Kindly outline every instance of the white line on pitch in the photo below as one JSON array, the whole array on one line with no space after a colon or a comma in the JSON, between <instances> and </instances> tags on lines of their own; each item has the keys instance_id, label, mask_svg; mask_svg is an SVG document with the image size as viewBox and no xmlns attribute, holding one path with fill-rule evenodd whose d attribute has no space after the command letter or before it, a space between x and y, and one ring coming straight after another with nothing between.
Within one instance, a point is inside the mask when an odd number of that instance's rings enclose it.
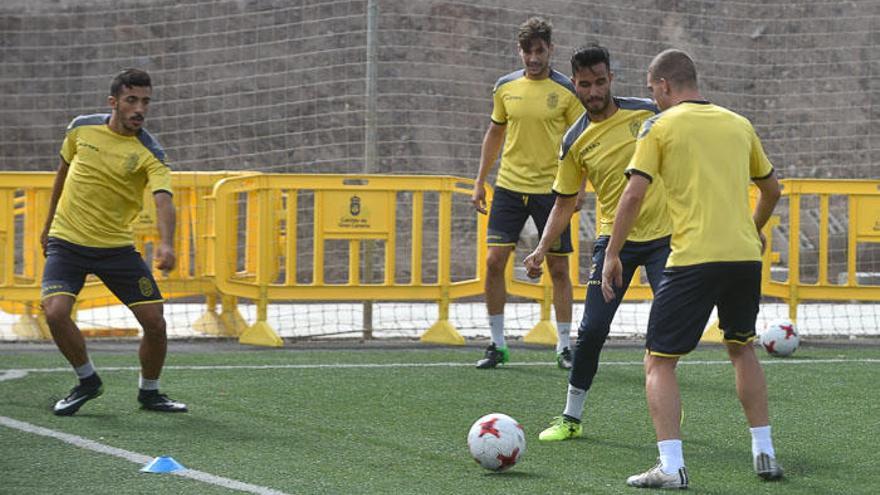
<instances>
[{"instance_id":1,"label":"white line on pitch","mask_svg":"<svg viewBox=\"0 0 880 495\"><path fill-rule=\"evenodd\" d=\"M68 444L99 453L114 456L141 465L151 462L152 458L146 455L110 446L82 437L45 428L3 416L0 416L0 425L25 432L56 439ZM201 471L189 469L185 469L171 474L235 490L261 495L287 495L286 493L268 488L214 475Z\"/></svg>"},{"instance_id":2,"label":"white line on pitch","mask_svg":"<svg viewBox=\"0 0 880 495\"><path fill-rule=\"evenodd\" d=\"M472 363L456 362L445 362L427 363L359 363L315 364L219 365L165 366L163 370L185 370L189 371L210 370L264 370L287 369L366 369L397 368L452 367L472 367ZM786 359L763 360L761 365L852 364L864 363L871 364L880 363L880 359L868 358L844 359L840 358L826 359ZM32 368L0 369L0 381L22 377L21 373L39 373L72 372L70 367L56 367L54 368ZM731 362L727 360L685 360L680 361L679 365L726 365ZM502 366L509 367L555 366L556 362L523 362L519 363L508 363ZM643 366L642 361L607 361L600 362L600 366ZM99 367L99 371L139 371L140 367L130 366L124 367ZM4 376L8 374L15 374L15 376Z\"/></svg>"}]
</instances>

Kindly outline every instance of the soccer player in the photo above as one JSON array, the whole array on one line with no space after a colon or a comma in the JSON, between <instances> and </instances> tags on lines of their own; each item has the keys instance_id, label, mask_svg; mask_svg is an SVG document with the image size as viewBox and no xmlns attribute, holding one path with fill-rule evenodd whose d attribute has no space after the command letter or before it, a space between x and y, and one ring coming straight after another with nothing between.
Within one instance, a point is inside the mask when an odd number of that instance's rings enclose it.
<instances>
[{"instance_id":1,"label":"soccer player","mask_svg":"<svg viewBox=\"0 0 880 495\"><path fill-rule=\"evenodd\" d=\"M648 192L661 185L652 183L660 178L666 189L669 212L673 223L671 253L651 309L647 331L645 364L647 400L657 439L660 459L652 469L626 479L629 486L651 488L687 488L688 477L683 458L680 428L681 399L675 371L678 360L696 347L714 306L718 307L719 327L723 330L726 347L735 371L737 393L751 431L753 466L758 476L766 480L780 479L784 472L776 460L769 422L766 380L752 344L761 291L761 257L764 239L760 233L781 194L774 171L750 122L742 116L704 100L699 90L695 65L686 53L671 48L654 57L647 72L647 85L662 112L645 122L640 132L633 157L627 169L629 180L620 201L604 263L602 291L607 302L619 297L615 288L623 284L622 248ZM749 212L749 183L753 181L761 192L753 212Z\"/></svg>"},{"instance_id":2,"label":"soccer player","mask_svg":"<svg viewBox=\"0 0 880 495\"><path fill-rule=\"evenodd\" d=\"M605 47L594 45L577 50L571 58L573 84L586 112L565 135L562 142L558 172L553 188L557 198L537 248L523 261L531 277L540 276L542 263L555 237L566 228L575 209L575 198L586 177L593 186L599 202L597 239L594 245L584 313L579 329L569 380L565 410L538 436L541 441L559 441L582 436L581 419L587 394L597 372L599 356L610 329L611 322L637 267L644 266L653 291L657 288L668 256L671 225L667 212L665 191L662 186L651 189L638 218L621 251L624 266L623 285L616 290L618 297L608 303L604 299L600 288L605 249L608 243L618 202L626 184L625 170L633 153L637 135L642 123L659 111L649 99L612 97L611 86L614 76L610 69L610 55Z\"/></svg>"},{"instance_id":3,"label":"soccer player","mask_svg":"<svg viewBox=\"0 0 880 495\"><path fill-rule=\"evenodd\" d=\"M86 402L103 394L102 382L88 356L84 338L71 317L71 311L88 273L96 274L122 302L127 305L144 329L139 354L141 365L138 400L144 409L168 412L186 412L187 406L159 393L159 378L166 354L167 343L162 296L149 268L134 247L130 224L142 208L144 190L148 182L155 201L160 242L154 251L158 269L169 271L175 264L174 247L175 212L172 200L170 171L165 162L165 153L155 138L143 128L152 93L150 76L141 69L125 69L112 80L108 101L112 113L78 116L69 125L60 151L61 160L53 188L49 213L41 239L46 260L42 283L42 306L55 343L74 369L79 381L66 398L57 401L53 409L54 415L71 416Z\"/></svg>"},{"instance_id":4,"label":"soccer player","mask_svg":"<svg viewBox=\"0 0 880 495\"><path fill-rule=\"evenodd\" d=\"M519 52L524 68L501 77L494 87L491 121L482 143L480 166L471 201L478 212L486 214L485 181L503 145L503 151L489 218L485 291L492 341L476 368L493 368L510 360L504 336L504 310L506 299L505 267L528 217L532 217L540 233L543 229L554 201L551 188L557 169L557 153L563 133L582 113L583 109L568 78L549 67L553 50L551 23L534 16L521 25L518 34ZM572 251L570 229L553 240L548 265L553 285L553 301L557 325L557 363L563 370L571 367L570 337L572 292L567 255Z\"/></svg>"}]
</instances>

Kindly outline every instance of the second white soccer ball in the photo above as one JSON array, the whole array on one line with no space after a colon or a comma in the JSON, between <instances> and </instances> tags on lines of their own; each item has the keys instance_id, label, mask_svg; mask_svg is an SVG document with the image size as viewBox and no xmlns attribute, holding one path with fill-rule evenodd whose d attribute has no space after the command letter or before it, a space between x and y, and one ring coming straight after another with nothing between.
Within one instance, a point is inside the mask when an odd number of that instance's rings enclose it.
<instances>
[{"instance_id":1,"label":"second white soccer ball","mask_svg":"<svg viewBox=\"0 0 880 495\"><path fill-rule=\"evenodd\" d=\"M793 323L787 320L780 320L770 324L760 336L760 344L770 355L778 357L784 357L792 355L797 349L799 345L799 336Z\"/></svg>"},{"instance_id":2,"label":"second white soccer ball","mask_svg":"<svg viewBox=\"0 0 880 495\"><path fill-rule=\"evenodd\" d=\"M522 427L516 420L504 414L494 413L483 416L472 425L468 434L468 447L471 454L478 464L484 468L494 471L504 471L515 465L525 452L526 446L525 435Z\"/></svg>"}]
</instances>

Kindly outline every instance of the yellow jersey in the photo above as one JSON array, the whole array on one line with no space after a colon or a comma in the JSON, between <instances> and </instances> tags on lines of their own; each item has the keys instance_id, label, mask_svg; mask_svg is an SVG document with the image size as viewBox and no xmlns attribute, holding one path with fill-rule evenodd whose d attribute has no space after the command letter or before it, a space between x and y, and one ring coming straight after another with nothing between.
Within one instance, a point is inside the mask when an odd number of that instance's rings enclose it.
<instances>
[{"instance_id":1,"label":"yellow jersey","mask_svg":"<svg viewBox=\"0 0 880 495\"><path fill-rule=\"evenodd\" d=\"M597 224L597 236L610 236L620 197L628 181L624 172L635 150L636 138L643 122L657 114L659 110L650 99L614 97L614 102L618 109L610 118L599 122L590 121L589 114L584 113L563 137L557 175L552 189L555 193L564 196L571 196L577 193L585 177L590 181L598 199ZM636 222L627 239L633 241L647 241L669 236L671 232L671 222L668 215L665 190L662 186L649 188Z\"/></svg>"},{"instance_id":2,"label":"yellow jersey","mask_svg":"<svg viewBox=\"0 0 880 495\"><path fill-rule=\"evenodd\" d=\"M496 186L517 192L531 194L549 194L557 169L557 156L562 136L566 129L574 123L584 110L576 95L571 81L560 73L551 69L549 77L541 80L528 79L523 69L504 76L497 81L493 93L493 108L491 119L496 124L506 126L500 169L496 179Z\"/></svg>"},{"instance_id":3,"label":"yellow jersey","mask_svg":"<svg viewBox=\"0 0 880 495\"><path fill-rule=\"evenodd\" d=\"M142 209L145 188L149 182L152 192L165 191L171 193L171 180L170 169L165 163L165 153L155 138L142 128L136 136L126 136L115 133L108 125L110 114L78 116L69 125L60 151L61 157L70 166L50 229L49 235L79 245L91 247L120 247L134 244L131 223Z\"/></svg>"},{"instance_id":4,"label":"yellow jersey","mask_svg":"<svg viewBox=\"0 0 880 495\"><path fill-rule=\"evenodd\" d=\"M712 262L761 261L761 244L749 204L749 188L751 179L767 178L774 172L752 124L745 118L725 108L703 101L686 101L668 109L645 122L640 132L635 151L626 173L640 174L651 179L661 177L667 192L669 213L673 224L670 255L667 262L668 267L687 266Z\"/></svg>"}]
</instances>

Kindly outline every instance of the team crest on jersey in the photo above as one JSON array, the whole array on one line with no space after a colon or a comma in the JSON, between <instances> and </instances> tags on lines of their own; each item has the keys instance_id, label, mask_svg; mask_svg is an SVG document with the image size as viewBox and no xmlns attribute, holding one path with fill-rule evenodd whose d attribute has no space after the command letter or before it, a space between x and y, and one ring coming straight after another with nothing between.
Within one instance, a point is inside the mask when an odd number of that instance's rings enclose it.
<instances>
[{"instance_id":1,"label":"team crest on jersey","mask_svg":"<svg viewBox=\"0 0 880 495\"><path fill-rule=\"evenodd\" d=\"M139 161L139 156L135 153L131 153L125 158L124 167L127 172L130 173L134 172L137 166Z\"/></svg>"},{"instance_id":2,"label":"team crest on jersey","mask_svg":"<svg viewBox=\"0 0 880 495\"><path fill-rule=\"evenodd\" d=\"M144 276L139 279L138 283L139 289L142 295L146 297L152 296L154 292L153 285L149 278Z\"/></svg>"},{"instance_id":3,"label":"team crest on jersey","mask_svg":"<svg viewBox=\"0 0 880 495\"><path fill-rule=\"evenodd\" d=\"M639 131L642 125L642 122L638 120L632 120L629 125L629 130L633 138L635 138L639 135Z\"/></svg>"},{"instance_id":4,"label":"team crest on jersey","mask_svg":"<svg viewBox=\"0 0 880 495\"><path fill-rule=\"evenodd\" d=\"M559 101L559 97L557 93L553 92L553 93L548 94L546 103L549 109L553 109L557 107Z\"/></svg>"}]
</instances>

